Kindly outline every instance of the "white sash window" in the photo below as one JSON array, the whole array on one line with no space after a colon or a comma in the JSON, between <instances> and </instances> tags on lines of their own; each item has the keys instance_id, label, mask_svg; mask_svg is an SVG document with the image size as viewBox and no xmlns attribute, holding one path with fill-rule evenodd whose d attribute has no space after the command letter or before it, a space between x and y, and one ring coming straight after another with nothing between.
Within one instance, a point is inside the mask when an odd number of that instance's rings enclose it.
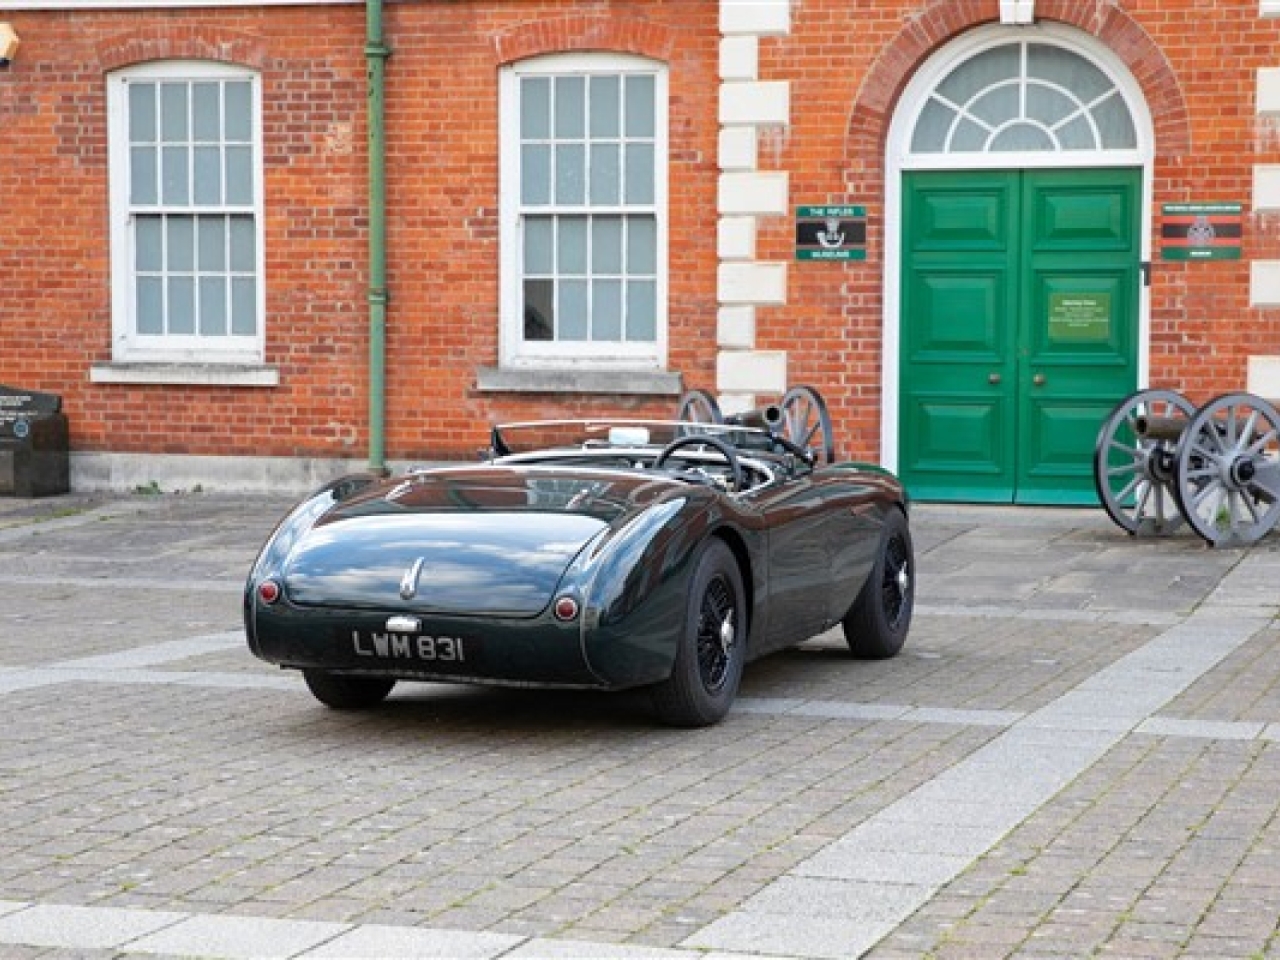
<instances>
[{"instance_id":1,"label":"white sash window","mask_svg":"<svg viewBox=\"0 0 1280 960\"><path fill-rule=\"evenodd\" d=\"M503 303L501 340L503 365L552 367L582 361L601 366L660 367L666 348L666 75L663 66L638 57L571 54L538 58L507 68L501 86Z\"/></svg>"},{"instance_id":2,"label":"white sash window","mask_svg":"<svg viewBox=\"0 0 1280 960\"><path fill-rule=\"evenodd\" d=\"M263 269L261 163L258 78L251 72L218 64L168 61L120 71L109 79L114 359L118 362L211 363L255 364L263 361Z\"/></svg>"}]
</instances>

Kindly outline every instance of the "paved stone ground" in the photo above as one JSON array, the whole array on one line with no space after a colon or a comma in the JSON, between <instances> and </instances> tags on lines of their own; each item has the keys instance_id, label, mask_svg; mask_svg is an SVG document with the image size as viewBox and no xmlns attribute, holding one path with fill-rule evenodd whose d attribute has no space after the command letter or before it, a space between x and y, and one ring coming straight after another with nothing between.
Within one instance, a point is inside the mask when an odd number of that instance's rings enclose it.
<instances>
[{"instance_id":1,"label":"paved stone ground","mask_svg":"<svg viewBox=\"0 0 1280 960\"><path fill-rule=\"evenodd\" d=\"M1128 539L1098 511L919 506L913 521L919 560L919 609L907 651L888 663L852 662L835 632L751 667L737 709L717 728L689 733L654 726L640 697L403 685L383 708L354 716L324 710L295 679L251 658L239 634L240 587L252 555L287 502L194 495L0 500L0 958L245 957L790 957L801 958L1280 957L1276 904L1280 902L1280 533L1245 551L1210 551L1189 534L1157 542Z\"/></svg>"}]
</instances>

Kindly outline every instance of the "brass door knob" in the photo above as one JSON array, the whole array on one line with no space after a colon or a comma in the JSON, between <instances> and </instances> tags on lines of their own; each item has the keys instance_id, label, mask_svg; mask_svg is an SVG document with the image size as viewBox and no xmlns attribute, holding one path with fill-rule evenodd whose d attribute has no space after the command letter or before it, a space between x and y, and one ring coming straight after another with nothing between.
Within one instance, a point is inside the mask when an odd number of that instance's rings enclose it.
<instances>
[{"instance_id":1,"label":"brass door knob","mask_svg":"<svg viewBox=\"0 0 1280 960\"><path fill-rule=\"evenodd\" d=\"M1033 378L1033 384L1036 386L1042 386L1046 383L1046 379L1045 375L1041 373L1037 373Z\"/></svg>"},{"instance_id":2,"label":"brass door knob","mask_svg":"<svg viewBox=\"0 0 1280 960\"><path fill-rule=\"evenodd\" d=\"M993 372L989 374L988 379L989 384L998 385L1001 381L1001 375L997 372Z\"/></svg>"}]
</instances>

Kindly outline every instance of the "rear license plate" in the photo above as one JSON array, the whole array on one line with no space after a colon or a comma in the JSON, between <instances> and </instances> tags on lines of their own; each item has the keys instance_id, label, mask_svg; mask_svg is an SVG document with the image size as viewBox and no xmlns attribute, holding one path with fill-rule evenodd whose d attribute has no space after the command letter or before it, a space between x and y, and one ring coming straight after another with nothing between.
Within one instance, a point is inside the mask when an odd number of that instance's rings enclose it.
<instances>
[{"instance_id":1,"label":"rear license plate","mask_svg":"<svg viewBox=\"0 0 1280 960\"><path fill-rule=\"evenodd\" d=\"M443 669L462 669L469 665L474 665L479 658L479 643L477 639L456 636L398 633L387 631L349 630L345 635L356 658L431 665Z\"/></svg>"}]
</instances>

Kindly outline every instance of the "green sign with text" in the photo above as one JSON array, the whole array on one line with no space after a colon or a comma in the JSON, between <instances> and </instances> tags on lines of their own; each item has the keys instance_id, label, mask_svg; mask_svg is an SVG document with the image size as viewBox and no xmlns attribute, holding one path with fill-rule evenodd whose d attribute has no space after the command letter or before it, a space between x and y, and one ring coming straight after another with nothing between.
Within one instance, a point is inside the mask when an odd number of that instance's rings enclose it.
<instances>
[{"instance_id":1,"label":"green sign with text","mask_svg":"<svg viewBox=\"0 0 1280 960\"><path fill-rule=\"evenodd\" d=\"M1052 341L1059 342L1106 342L1111 336L1111 294L1103 292L1054 292L1049 296L1049 334Z\"/></svg>"},{"instance_id":2,"label":"green sign with text","mask_svg":"<svg viewBox=\"0 0 1280 960\"><path fill-rule=\"evenodd\" d=\"M849 205L799 206L796 213L796 260L866 260L866 207Z\"/></svg>"}]
</instances>

